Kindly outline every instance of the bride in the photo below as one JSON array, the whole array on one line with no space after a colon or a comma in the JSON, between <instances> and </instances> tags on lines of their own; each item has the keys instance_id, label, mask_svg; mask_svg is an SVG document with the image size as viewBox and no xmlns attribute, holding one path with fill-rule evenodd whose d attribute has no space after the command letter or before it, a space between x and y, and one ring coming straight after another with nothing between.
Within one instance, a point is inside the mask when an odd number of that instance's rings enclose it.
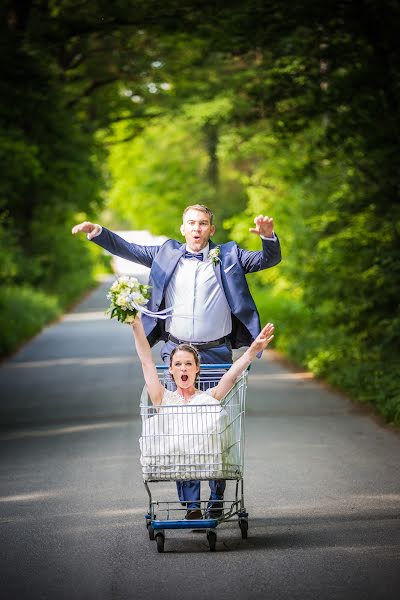
<instances>
[{"instance_id":1,"label":"bride","mask_svg":"<svg viewBox=\"0 0 400 600\"><path fill-rule=\"evenodd\" d=\"M188 404L195 401L197 395L201 393L195 386L196 380L200 371L200 362L199 355L195 347L188 344L179 344L171 353L169 371L177 387L176 392L168 392L159 380L157 370L152 355L150 346L147 340L141 320L138 314L132 324L136 348L142 367L144 377L150 399L154 406L158 406L168 403ZM258 353L264 350L273 338L274 325L268 322L248 349L235 361L216 386L209 389L207 393L217 400L221 400L233 386L237 378L252 362Z\"/></svg>"},{"instance_id":2,"label":"bride","mask_svg":"<svg viewBox=\"0 0 400 600\"><path fill-rule=\"evenodd\" d=\"M152 466L157 470L164 469L163 473L170 472L169 461L165 462L165 457L172 456L179 457L180 468L184 473L184 479L175 480L180 503L187 508L186 519L194 520L203 518L200 508L200 481L192 478L188 479L188 463L195 471L189 470L189 475L198 473L199 469L210 481L211 496L207 506L206 519L221 516L223 512L223 503L224 481L214 469L219 463L219 443L212 444L211 454L209 448L209 439L220 417L216 409L211 409L209 405L214 403L218 405L234 385L241 373L247 369L258 353L265 349L273 338L274 326L268 322L248 349L236 360L215 386L203 391L196 389L196 383L200 370L200 357L195 347L189 344L180 344L171 352L170 359L169 372L176 386L176 391L167 390L160 381L150 348L140 317L136 316L132 326L137 352L140 359L149 398L159 412L164 405L173 411L173 418L163 417L159 414L161 419L149 419L140 441L144 473L151 473ZM183 413L174 405L193 405L194 414L199 413L198 418L192 416L195 428L187 412Z\"/></svg>"}]
</instances>

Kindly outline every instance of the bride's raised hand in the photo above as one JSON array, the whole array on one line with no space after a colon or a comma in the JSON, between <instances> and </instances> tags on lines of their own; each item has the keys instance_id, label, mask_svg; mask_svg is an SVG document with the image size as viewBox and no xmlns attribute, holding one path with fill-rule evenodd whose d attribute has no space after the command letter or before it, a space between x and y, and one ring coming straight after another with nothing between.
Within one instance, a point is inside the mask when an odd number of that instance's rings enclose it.
<instances>
[{"instance_id":1,"label":"bride's raised hand","mask_svg":"<svg viewBox=\"0 0 400 600\"><path fill-rule=\"evenodd\" d=\"M257 353L265 349L274 337L273 332L274 334L274 325L271 323L267 323L263 328L260 333L251 345L251 349L256 351Z\"/></svg>"},{"instance_id":2,"label":"bride's raised hand","mask_svg":"<svg viewBox=\"0 0 400 600\"><path fill-rule=\"evenodd\" d=\"M131 324L133 328L142 326L143 327L141 320L141 315L139 311L138 311L134 319L131 323Z\"/></svg>"}]
</instances>

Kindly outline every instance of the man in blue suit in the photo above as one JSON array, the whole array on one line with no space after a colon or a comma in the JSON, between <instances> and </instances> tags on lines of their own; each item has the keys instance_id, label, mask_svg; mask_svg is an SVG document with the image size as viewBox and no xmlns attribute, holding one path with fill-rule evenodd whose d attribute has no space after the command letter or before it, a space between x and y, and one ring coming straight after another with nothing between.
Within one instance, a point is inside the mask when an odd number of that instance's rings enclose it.
<instances>
[{"instance_id":1,"label":"man in blue suit","mask_svg":"<svg viewBox=\"0 0 400 600\"><path fill-rule=\"evenodd\" d=\"M186 245L170 238L160 246L143 246L128 242L110 230L89 222L80 223L72 229L72 233L85 232L88 238L113 254L150 268L149 281L151 296L147 306L150 311L156 312L173 307L172 315L165 320L143 314L142 321L148 339L151 346L162 340L161 356L168 364L171 351L180 343L190 343L199 350L201 363L232 363L232 349L250 345L261 329L259 316L244 275L273 267L281 261L280 243L273 230L273 219L259 214L254 220L255 226L249 230L260 237L262 241L262 251L248 251L241 248L233 241L216 246L210 239L214 233L213 214L210 209L203 205L196 204L185 208L180 230L186 241ZM187 518L201 518L199 507L200 481L177 482L180 500L186 503L188 510ZM222 502L225 485L225 480L210 481L211 493L208 508L208 516L216 517L222 514L223 507Z\"/></svg>"}]
</instances>

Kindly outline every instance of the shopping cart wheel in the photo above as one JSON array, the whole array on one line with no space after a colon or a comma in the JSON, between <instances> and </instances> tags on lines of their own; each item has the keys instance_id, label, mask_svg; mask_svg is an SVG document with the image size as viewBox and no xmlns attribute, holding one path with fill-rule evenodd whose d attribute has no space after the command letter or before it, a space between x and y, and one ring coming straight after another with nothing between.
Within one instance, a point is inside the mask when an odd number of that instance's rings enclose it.
<instances>
[{"instance_id":1,"label":"shopping cart wheel","mask_svg":"<svg viewBox=\"0 0 400 600\"><path fill-rule=\"evenodd\" d=\"M153 527L152 527L149 523L147 527L150 540L154 541L155 539L155 535Z\"/></svg>"},{"instance_id":2,"label":"shopping cart wheel","mask_svg":"<svg viewBox=\"0 0 400 600\"><path fill-rule=\"evenodd\" d=\"M215 532L210 530L207 533L207 538L209 545L210 552L211 551L215 551L216 549L216 543L217 537Z\"/></svg>"},{"instance_id":3,"label":"shopping cart wheel","mask_svg":"<svg viewBox=\"0 0 400 600\"><path fill-rule=\"evenodd\" d=\"M155 536L156 544L157 542L157 550L159 553L163 553L164 551L165 536L161 533L157 533Z\"/></svg>"},{"instance_id":4,"label":"shopping cart wheel","mask_svg":"<svg viewBox=\"0 0 400 600\"><path fill-rule=\"evenodd\" d=\"M241 535L242 539L247 539L248 535L248 521L244 519L240 519L239 522L239 526L241 531Z\"/></svg>"}]
</instances>

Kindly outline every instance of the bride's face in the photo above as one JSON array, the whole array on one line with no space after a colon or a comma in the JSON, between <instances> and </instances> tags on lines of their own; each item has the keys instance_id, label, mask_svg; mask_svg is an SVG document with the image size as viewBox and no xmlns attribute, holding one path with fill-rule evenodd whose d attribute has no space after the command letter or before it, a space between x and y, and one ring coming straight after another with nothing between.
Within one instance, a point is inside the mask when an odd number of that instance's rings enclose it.
<instances>
[{"instance_id":1,"label":"bride's face","mask_svg":"<svg viewBox=\"0 0 400 600\"><path fill-rule=\"evenodd\" d=\"M178 387L186 389L194 385L197 373L199 372L199 368L192 353L178 349L173 356L169 370L174 379L175 383Z\"/></svg>"}]
</instances>

